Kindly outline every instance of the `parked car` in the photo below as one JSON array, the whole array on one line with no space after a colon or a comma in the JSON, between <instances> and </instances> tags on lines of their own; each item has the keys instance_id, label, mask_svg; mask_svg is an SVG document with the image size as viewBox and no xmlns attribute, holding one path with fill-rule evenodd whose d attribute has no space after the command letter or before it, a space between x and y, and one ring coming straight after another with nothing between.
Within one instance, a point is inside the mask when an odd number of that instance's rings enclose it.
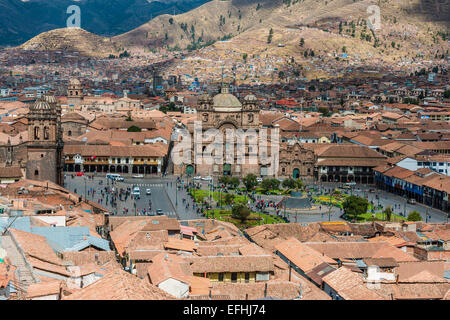
<instances>
[{"instance_id":1,"label":"parked car","mask_svg":"<svg viewBox=\"0 0 450 320\"><path fill-rule=\"evenodd\" d=\"M201 178L201 180L210 181L212 180L212 177L210 176L206 176L208 177Z\"/></svg>"},{"instance_id":2,"label":"parked car","mask_svg":"<svg viewBox=\"0 0 450 320\"><path fill-rule=\"evenodd\" d=\"M202 179L201 175L197 175L199 176L196 176L192 179L197 180L201 180Z\"/></svg>"},{"instance_id":3,"label":"parked car","mask_svg":"<svg viewBox=\"0 0 450 320\"><path fill-rule=\"evenodd\" d=\"M151 195L151 189L149 188L147 189L146 190L146 195Z\"/></svg>"},{"instance_id":4,"label":"parked car","mask_svg":"<svg viewBox=\"0 0 450 320\"><path fill-rule=\"evenodd\" d=\"M256 182L260 183L264 180L260 177L259 177L255 179L258 181Z\"/></svg>"},{"instance_id":5,"label":"parked car","mask_svg":"<svg viewBox=\"0 0 450 320\"><path fill-rule=\"evenodd\" d=\"M408 203L411 204L416 204L416 200L414 198L410 198L409 200L408 198Z\"/></svg>"},{"instance_id":6,"label":"parked car","mask_svg":"<svg viewBox=\"0 0 450 320\"><path fill-rule=\"evenodd\" d=\"M164 213L162 209L157 209L156 214L159 215L163 215Z\"/></svg>"},{"instance_id":7,"label":"parked car","mask_svg":"<svg viewBox=\"0 0 450 320\"><path fill-rule=\"evenodd\" d=\"M84 172L78 172L77 171L76 176L84 176Z\"/></svg>"},{"instance_id":8,"label":"parked car","mask_svg":"<svg viewBox=\"0 0 450 320\"><path fill-rule=\"evenodd\" d=\"M136 174L138 175L133 175L133 178L144 178L144 175L142 174Z\"/></svg>"}]
</instances>

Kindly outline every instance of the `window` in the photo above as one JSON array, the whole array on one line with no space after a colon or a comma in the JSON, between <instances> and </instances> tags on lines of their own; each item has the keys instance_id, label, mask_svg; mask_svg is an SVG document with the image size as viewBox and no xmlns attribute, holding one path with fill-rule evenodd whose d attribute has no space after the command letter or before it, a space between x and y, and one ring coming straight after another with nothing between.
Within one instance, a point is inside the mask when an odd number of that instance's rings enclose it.
<instances>
[{"instance_id":1,"label":"window","mask_svg":"<svg viewBox=\"0 0 450 320\"><path fill-rule=\"evenodd\" d=\"M35 170L34 175L37 176L39 175L39 171L37 170Z\"/></svg>"},{"instance_id":2,"label":"window","mask_svg":"<svg viewBox=\"0 0 450 320\"><path fill-rule=\"evenodd\" d=\"M34 127L34 140L39 140L39 127Z\"/></svg>"},{"instance_id":3,"label":"window","mask_svg":"<svg viewBox=\"0 0 450 320\"><path fill-rule=\"evenodd\" d=\"M44 127L44 140L49 140L49 129L48 127Z\"/></svg>"},{"instance_id":4,"label":"window","mask_svg":"<svg viewBox=\"0 0 450 320\"><path fill-rule=\"evenodd\" d=\"M248 283L250 278L250 274L249 273L245 273L245 282L247 282Z\"/></svg>"},{"instance_id":5,"label":"window","mask_svg":"<svg viewBox=\"0 0 450 320\"><path fill-rule=\"evenodd\" d=\"M223 282L224 278L224 274L223 273L219 273L218 280L218 281Z\"/></svg>"},{"instance_id":6,"label":"window","mask_svg":"<svg viewBox=\"0 0 450 320\"><path fill-rule=\"evenodd\" d=\"M237 282L237 274L238 273L234 272L232 273L231 274L231 281L233 282Z\"/></svg>"},{"instance_id":7,"label":"window","mask_svg":"<svg viewBox=\"0 0 450 320\"><path fill-rule=\"evenodd\" d=\"M67 136L72 136L72 131L70 129L67 134L69 135Z\"/></svg>"}]
</instances>

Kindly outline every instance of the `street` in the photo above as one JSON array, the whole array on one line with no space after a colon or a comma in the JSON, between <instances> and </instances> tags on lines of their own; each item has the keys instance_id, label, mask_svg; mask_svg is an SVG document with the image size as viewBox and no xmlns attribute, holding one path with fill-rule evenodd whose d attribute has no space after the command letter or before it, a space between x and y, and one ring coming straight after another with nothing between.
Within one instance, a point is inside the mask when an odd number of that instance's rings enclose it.
<instances>
[{"instance_id":1,"label":"street","mask_svg":"<svg viewBox=\"0 0 450 320\"><path fill-rule=\"evenodd\" d=\"M202 219L203 217L193 207L192 200L183 188L176 189L176 177L172 176L162 178L158 177L144 178L126 178L121 182L113 182L105 177L99 177L89 178L85 176L76 176L66 175L65 182L65 187L83 197L86 191L88 200L97 202L109 209L115 215L156 215L156 210L161 209L164 215L182 220ZM405 198L377 189L373 186L363 185L357 185L344 192L366 198L377 206L378 202L385 208L391 206L395 214L407 216L411 211L416 210L421 214L423 221L435 223L447 221L447 213L420 204L409 204ZM340 221L340 209L332 207L328 216L328 206L322 205L322 209L298 214L287 214L290 221L302 223L326 221ZM101 194L105 187L116 188L113 190L131 190L136 186L140 188L140 198L136 200L132 196L117 198L117 207L111 206L111 195ZM339 183L315 183L306 186L327 193L343 185ZM208 182L199 180L202 189L208 189ZM262 195L261 199L268 200L272 197ZM146 189L151 188L151 195L146 195ZM376 189L371 193L369 189Z\"/></svg>"},{"instance_id":2,"label":"street","mask_svg":"<svg viewBox=\"0 0 450 320\"><path fill-rule=\"evenodd\" d=\"M123 182L116 181L114 182L104 177L87 178L86 176L74 176L66 175L65 182L65 187L71 191L75 192L84 198L86 192L88 200L94 201L109 209L115 215L127 215L131 216L144 214L144 210L146 215L156 215L156 210L161 209L164 215L182 220L196 219L203 218L192 209L192 202L188 209L181 203L183 198L188 199L186 191L178 191L178 206L175 210L177 192L175 186L175 180L168 178L162 179L158 177L152 178L126 178ZM140 188L140 197L136 200L132 195L125 199L123 195L121 201L117 196L117 207L113 207L111 203L111 195L101 194L101 191L106 187L116 190L131 188L131 190L136 186ZM151 189L151 195L146 195L146 189ZM150 205L151 200L151 208L149 211ZM95 193L91 192L95 189ZM128 212L124 211L128 208Z\"/></svg>"}]
</instances>

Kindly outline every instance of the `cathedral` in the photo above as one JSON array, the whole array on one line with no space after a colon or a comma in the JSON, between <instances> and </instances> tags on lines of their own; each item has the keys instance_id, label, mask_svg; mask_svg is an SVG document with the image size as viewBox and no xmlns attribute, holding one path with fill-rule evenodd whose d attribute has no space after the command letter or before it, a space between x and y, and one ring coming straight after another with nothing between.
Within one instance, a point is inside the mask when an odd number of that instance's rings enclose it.
<instances>
[{"instance_id":1,"label":"cathedral","mask_svg":"<svg viewBox=\"0 0 450 320\"><path fill-rule=\"evenodd\" d=\"M232 129L253 130L258 134L262 126L259 117L259 107L255 95L249 95L244 98L242 102L235 96L229 92L228 86L223 85L220 93L212 97L207 94L200 96L197 111L197 117L196 121L201 124L202 135L209 129L218 129L223 135L223 163L219 163L207 164L208 163L195 164L192 158L192 164L174 165L174 175L183 174L208 176L220 176L224 175L237 176L242 176L252 173L258 176L262 175L266 175L268 165L259 163L258 152L258 148L252 151L252 146L245 145L245 156L248 157L252 155L258 159L258 163L252 164L247 161L239 164L237 152L237 142L235 141L233 147L226 143L226 129ZM188 129L192 137L194 137L194 123L189 123ZM200 153L205 152L209 141L205 141L204 145L199 147ZM231 155L231 161L227 161L230 157L230 150L234 150L234 155ZM194 154L194 145L192 145L192 154Z\"/></svg>"},{"instance_id":2,"label":"cathedral","mask_svg":"<svg viewBox=\"0 0 450 320\"><path fill-rule=\"evenodd\" d=\"M28 125L28 141L27 145L26 178L34 180L44 181L48 180L57 184L63 185L63 143L61 125L61 108L54 96L44 96L44 98L38 100L30 107L30 111L27 115Z\"/></svg>"}]
</instances>

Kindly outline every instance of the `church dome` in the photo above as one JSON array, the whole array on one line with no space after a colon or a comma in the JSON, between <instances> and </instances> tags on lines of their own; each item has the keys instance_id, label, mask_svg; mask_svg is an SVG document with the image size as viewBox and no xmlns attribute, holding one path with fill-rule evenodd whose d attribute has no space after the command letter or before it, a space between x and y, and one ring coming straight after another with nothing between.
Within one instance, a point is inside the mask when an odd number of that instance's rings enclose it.
<instances>
[{"instance_id":1,"label":"church dome","mask_svg":"<svg viewBox=\"0 0 450 320\"><path fill-rule=\"evenodd\" d=\"M237 99L237 97L229 93L228 89L227 87L223 87L220 94L217 94L213 99L213 104L214 108L241 108L242 106L241 102Z\"/></svg>"},{"instance_id":2,"label":"church dome","mask_svg":"<svg viewBox=\"0 0 450 320\"><path fill-rule=\"evenodd\" d=\"M50 104L46 101L42 100L38 100L34 103L33 108L35 110L50 110L51 108Z\"/></svg>"},{"instance_id":3,"label":"church dome","mask_svg":"<svg viewBox=\"0 0 450 320\"><path fill-rule=\"evenodd\" d=\"M44 98L44 100L50 104L56 104L57 102L57 101L54 95L45 95Z\"/></svg>"}]
</instances>

